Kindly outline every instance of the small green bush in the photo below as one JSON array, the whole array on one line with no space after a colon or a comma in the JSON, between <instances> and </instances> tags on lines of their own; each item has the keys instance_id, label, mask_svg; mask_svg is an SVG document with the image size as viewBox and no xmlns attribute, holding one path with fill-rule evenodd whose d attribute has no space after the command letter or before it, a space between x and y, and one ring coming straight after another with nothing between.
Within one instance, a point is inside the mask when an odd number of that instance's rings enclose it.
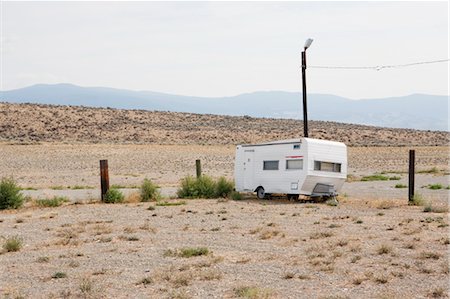
<instances>
[{"instance_id":1,"label":"small green bush","mask_svg":"<svg viewBox=\"0 0 450 299\"><path fill-rule=\"evenodd\" d=\"M209 252L208 248L204 247L199 247L195 248L182 248L180 251L179 256L182 257L187 258L197 256L208 255L209 253Z\"/></svg>"},{"instance_id":2,"label":"small green bush","mask_svg":"<svg viewBox=\"0 0 450 299\"><path fill-rule=\"evenodd\" d=\"M15 209L19 208L23 205L24 199L23 195L20 192L20 188L12 178L2 178L0 182L0 210L7 209Z\"/></svg>"},{"instance_id":3,"label":"small green bush","mask_svg":"<svg viewBox=\"0 0 450 299\"><path fill-rule=\"evenodd\" d=\"M373 175L367 176L363 176L361 179L361 181L385 181L389 180L389 177L379 174L375 174Z\"/></svg>"},{"instance_id":4,"label":"small green bush","mask_svg":"<svg viewBox=\"0 0 450 299\"><path fill-rule=\"evenodd\" d=\"M421 194L417 193L415 195L414 193L413 201L409 204L412 205L418 206L422 206L426 203L423 198Z\"/></svg>"},{"instance_id":5,"label":"small green bush","mask_svg":"<svg viewBox=\"0 0 450 299\"><path fill-rule=\"evenodd\" d=\"M3 245L3 249L7 252L15 252L19 251L22 247L23 246L23 242L21 238L17 236L13 236L6 239L5 243Z\"/></svg>"},{"instance_id":6,"label":"small green bush","mask_svg":"<svg viewBox=\"0 0 450 299\"><path fill-rule=\"evenodd\" d=\"M205 198L226 197L230 195L234 187L234 184L223 177L221 177L216 181L208 176L204 175L197 178L191 176L187 176L181 180L181 185L177 192L178 198Z\"/></svg>"},{"instance_id":7,"label":"small green bush","mask_svg":"<svg viewBox=\"0 0 450 299\"><path fill-rule=\"evenodd\" d=\"M399 183L401 184L397 184L396 183L395 188L407 188L407 185L403 184Z\"/></svg>"},{"instance_id":8,"label":"small green bush","mask_svg":"<svg viewBox=\"0 0 450 299\"><path fill-rule=\"evenodd\" d=\"M196 187L198 191L199 195L199 197L206 198L214 198L216 195L216 183L211 177L204 175L199 177L196 181Z\"/></svg>"},{"instance_id":9,"label":"small green bush","mask_svg":"<svg viewBox=\"0 0 450 299\"><path fill-rule=\"evenodd\" d=\"M236 191L232 191L234 192L231 192L230 196L232 200L242 200L243 198L242 194Z\"/></svg>"},{"instance_id":10,"label":"small green bush","mask_svg":"<svg viewBox=\"0 0 450 299\"><path fill-rule=\"evenodd\" d=\"M428 184L428 189L434 190L438 190L443 188L444 187L440 184L430 184L429 186Z\"/></svg>"},{"instance_id":11,"label":"small green bush","mask_svg":"<svg viewBox=\"0 0 450 299\"><path fill-rule=\"evenodd\" d=\"M142 183L140 189L140 193L141 201L145 202L152 201L157 201L160 197L160 193L158 189L159 187L150 180L146 178Z\"/></svg>"},{"instance_id":12,"label":"small green bush","mask_svg":"<svg viewBox=\"0 0 450 299\"><path fill-rule=\"evenodd\" d=\"M402 178L399 176L393 176L388 178L390 179L388 180L399 180Z\"/></svg>"},{"instance_id":13,"label":"small green bush","mask_svg":"<svg viewBox=\"0 0 450 299\"><path fill-rule=\"evenodd\" d=\"M110 188L105 195L104 202L107 203L122 203L124 200L124 196L122 192L117 189L111 188Z\"/></svg>"},{"instance_id":14,"label":"small green bush","mask_svg":"<svg viewBox=\"0 0 450 299\"><path fill-rule=\"evenodd\" d=\"M228 197L232 192L234 188L234 184L232 181L228 181L225 177L220 177L217 182L216 185L216 196L219 197Z\"/></svg>"},{"instance_id":15,"label":"small green bush","mask_svg":"<svg viewBox=\"0 0 450 299\"><path fill-rule=\"evenodd\" d=\"M36 204L41 207L57 207L61 205L65 202L69 202L68 198L61 196L54 196L53 198L49 199L38 199L36 200Z\"/></svg>"}]
</instances>

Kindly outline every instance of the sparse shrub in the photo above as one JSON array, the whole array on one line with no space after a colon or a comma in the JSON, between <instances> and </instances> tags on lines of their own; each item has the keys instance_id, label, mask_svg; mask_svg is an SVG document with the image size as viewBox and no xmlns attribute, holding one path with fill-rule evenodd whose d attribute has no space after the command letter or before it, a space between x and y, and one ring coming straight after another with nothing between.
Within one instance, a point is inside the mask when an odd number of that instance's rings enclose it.
<instances>
[{"instance_id":1,"label":"sparse shrub","mask_svg":"<svg viewBox=\"0 0 450 299\"><path fill-rule=\"evenodd\" d=\"M88 297L94 290L94 285L92 280L88 277L83 277L85 278L82 278L79 285L79 289L82 294L86 297Z\"/></svg>"},{"instance_id":2,"label":"sparse shrub","mask_svg":"<svg viewBox=\"0 0 450 299\"><path fill-rule=\"evenodd\" d=\"M156 206L175 206L184 205L187 203L184 201L179 201L175 202L175 201L170 202L168 201L163 201L165 202L160 202L156 203Z\"/></svg>"},{"instance_id":3,"label":"sparse shrub","mask_svg":"<svg viewBox=\"0 0 450 299\"><path fill-rule=\"evenodd\" d=\"M229 181L222 177L216 181L210 177L205 175L203 175L198 178L195 178L191 176L187 176L181 180L181 185L177 192L178 198L207 198L222 197L226 197L232 192L233 188L233 183Z\"/></svg>"},{"instance_id":4,"label":"sparse shrub","mask_svg":"<svg viewBox=\"0 0 450 299\"><path fill-rule=\"evenodd\" d=\"M337 198L331 198L327 200L326 203L329 206L338 206L339 202L335 199Z\"/></svg>"},{"instance_id":5,"label":"sparse shrub","mask_svg":"<svg viewBox=\"0 0 450 299\"><path fill-rule=\"evenodd\" d=\"M50 258L47 256L43 256L36 259L38 260L35 260L39 263L46 263L50 261Z\"/></svg>"},{"instance_id":6,"label":"sparse shrub","mask_svg":"<svg viewBox=\"0 0 450 299\"><path fill-rule=\"evenodd\" d=\"M180 252L180 256L183 257L187 258L197 256L208 255L209 253L209 252L208 248L204 247L198 247L194 248L182 248Z\"/></svg>"},{"instance_id":7,"label":"sparse shrub","mask_svg":"<svg viewBox=\"0 0 450 299\"><path fill-rule=\"evenodd\" d=\"M250 286L243 286L241 287L235 288L234 291L235 295L240 298L257 299L266 299L271 297L272 293L273 292L268 289L263 289L258 287Z\"/></svg>"},{"instance_id":8,"label":"sparse shrub","mask_svg":"<svg viewBox=\"0 0 450 299\"><path fill-rule=\"evenodd\" d=\"M333 232L328 231L324 231L322 232L315 232L310 235L310 239L316 239L327 238L333 236Z\"/></svg>"},{"instance_id":9,"label":"sparse shrub","mask_svg":"<svg viewBox=\"0 0 450 299\"><path fill-rule=\"evenodd\" d=\"M381 174L376 174L368 176L363 176L361 179L361 181L385 181L389 180L389 177L385 176Z\"/></svg>"},{"instance_id":10,"label":"sparse shrub","mask_svg":"<svg viewBox=\"0 0 450 299\"><path fill-rule=\"evenodd\" d=\"M212 198L216 196L216 183L211 177L204 175L196 179L196 187L198 194L199 197L206 198Z\"/></svg>"},{"instance_id":11,"label":"sparse shrub","mask_svg":"<svg viewBox=\"0 0 450 299\"><path fill-rule=\"evenodd\" d=\"M230 196L232 200L242 200L243 198L242 194L240 192L234 191L232 192L231 192Z\"/></svg>"},{"instance_id":12,"label":"sparse shrub","mask_svg":"<svg viewBox=\"0 0 450 299\"><path fill-rule=\"evenodd\" d=\"M7 209L15 209L19 208L23 205L24 199L23 195L20 192L20 188L12 178L2 178L0 182L0 210Z\"/></svg>"},{"instance_id":13,"label":"sparse shrub","mask_svg":"<svg viewBox=\"0 0 450 299\"><path fill-rule=\"evenodd\" d=\"M148 285L153 283L153 279L150 277L144 277L144 278L140 280L137 284L139 284Z\"/></svg>"},{"instance_id":14,"label":"sparse shrub","mask_svg":"<svg viewBox=\"0 0 450 299\"><path fill-rule=\"evenodd\" d=\"M295 277L295 273L293 272L287 271L289 272L285 272L282 277L284 279L291 279Z\"/></svg>"},{"instance_id":15,"label":"sparse shrub","mask_svg":"<svg viewBox=\"0 0 450 299\"><path fill-rule=\"evenodd\" d=\"M422 206L426 203L425 202L421 194L417 193L415 193L413 199L413 201L409 204L412 205L418 206Z\"/></svg>"},{"instance_id":16,"label":"sparse shrub","mask_svg":"<svg viewBox=\"0 0 450 299\"><path fill-rule=\"evenodd\" d=\"M395 188L407 188L407 185L399 183L400 184L397 184L396 183Z\"/></svg>"},{"instance_id":17,"label":"sparse shrub","mask_svg":"<svg viewBox=\"0 0 450 299\"><path fill-rule=\"evenodd\" d=\"M395 203L391 200L383 200L375 203L376 207L376 208L381 209L390 209L394 207L395 207Z\"/></svg>"},{"instance_id":18,"label":"sparse shrub","mask_svg":"<svg viewBox=\"0 0 450 299\"><path fill-rule=\"evenodd\" d=\"M182 257L186 258L198 256L207 255L210 253L208 248L204 247L186 247L184 248L172 250L172 249L165 250L164 254L163 254L166 258L167 256L174 257Z\"/></svg>"},{"instance_id":19,"label":"sparse shrub","mask_svg":"<svg viewBox=\"0 0 450 299\"><path fill-rule=\"evenodd\" d=\"M377 253L380 255L387 254L392 252L392 247L382 244L384 245L382 245L377 249Z\"/></svg>"},{"instance_id":20,"label":"sparse shrub","mask_svg":"<svg viewBox=\"0 0 450 299\"><path fill-rule=\"evenodd\" d=\"M67 274L63 272L57 272L53 274L52 277L52 278L57 279L62 278L66 278L67 276Z\"/></svg>"},{"instance_id":21,"label":"sparse shrub","mask_svg":"<svg viewBox=\"0 0 450 299\"><path fill-rule=\"evenodd\" d=\"M443 188L444 187L440 184L430 184L429 186L428 184L428 189L433 190L438 190Z\"/></svg>"},{"instance_id":22,"label":"sparse shrub","mask_svg":"<svg viewBox=\"0 0 450 299\"><path fill-rule=\"evenodd\" d=\"M435 298L442 298L447 297L447 293L445 288L439 287L430 292L430 297Z\"/></svg>"},{"instance_id":23,"label":"sparse shrub","mask_svg":"<svg viewBox=\"0 0 450 299\"><path fill-rule=\"evenodd\" d=\"M63 204L64 202L68 202L69 201L67 197L59 196L54 196L53 198L49 199L38 199L35 201L38 206L43 207L57 207Z\"/></svg>"},{"instance_id":24,"label":"sparse shrub","mask_svg":"<svg viewBox=\"0 0 450 299\"><path fill-rule=\"evenodd\" d=\"M429 251L423 251L425 252L421 252L420 257L422 259L434 259L436 260L440 258L442 256L438 253L437 253Z\"/></svg>"},{"instance_id":25,"label":"sparse shrub","mask_svg":"<svg viewBox=\"0 0 450 299\"><path fill-rule=\"evenodd\" d=\"M228 197L232 192L234 188L234 184L233 182L228 180L224 177L220 177L217 181L216 186L216 196L219 197Z\"/></svg>"},{"instance_id":26,"label":"sparse shrub","mask_svg":"<svg viewBox=\"0 0 450 299\"><path fill-rule=\"evenodd\" d=\"M20 250L22 248L23 244L22 238L21 238L17 236L13 236L6 239L5 243L3 245L3 249L7 252L16 252Z\"/></svg>"},{"instance_id":27,"label":"sparse shrub","mask_svg":"<svg viewBox=\"0 0 450 299\"><path fill-rule=\"evenodd\" d=\"M418 171L416 172L419 173L434 174L435 174L439 173L439 169L437 167L433 167L430 169Z\"/></svg>"},{"instance_id":28,"label":"sparse shrub","mask_svg":"<svg viewBox=\"0 0 450 299\"><path fill-rule=\"evenodd\" d=\"M160 193L158 189L159 187L150 180L146 178L142 183L140 189L140 193L141 201L145 202L158 200L160 197Z\"/></svg>"},{"instance_id":29,"label":"sparse shrub","mask_svg":"<svg viewBox=\"0 0 450 299\"><path fill-rule=\"evenodd\" d=\"M111 188L110 188L105 195L104 202L107 203L122 203L124 200L124 196L122 192L117 189Z\"/></svg>"},{"instance_id":30,"label":"sparse shrub","mask_svg":"<svg viewBox=\"0 0 450 299\"><path fill-rule=\"evenodd\" d=\"M423 212L425 213L432 212L432 207L431 203L427 203L424 207Z\"/></svg>"},{"instance_id":31,"label":"sparse shrub","mask_svg":"<svg viewBox=\"0 0 450 299\"><path fill-rule=\"evenodd\" d=\"M388 180L399 180L402 178L399 176L393 176L388 178L390 179Z\"/></svg>"}]
</instances>

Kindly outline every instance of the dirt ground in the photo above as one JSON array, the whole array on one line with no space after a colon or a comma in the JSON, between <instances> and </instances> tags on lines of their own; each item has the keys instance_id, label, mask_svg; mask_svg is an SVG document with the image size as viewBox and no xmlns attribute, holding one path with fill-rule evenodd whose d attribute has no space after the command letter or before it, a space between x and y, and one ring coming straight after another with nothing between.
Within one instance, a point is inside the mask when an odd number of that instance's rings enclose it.
<instances>
[{"instance_id":1,"label":"dirt ground","mask_svg":"<svg viewBox=\"0 0 450 299\"><path fill-rule=\"evenodd\" d=\"M144 178L148 178L163 186L177 186L181 178L187 175L195 175L195 159L201 159L203 173L215 176L225 176L231 179L233 174L235 147L223 145L129 145L107 144L69 144L47 143L36 145L13 145L5 143L0 143L0 176L12 176L24 187L40 188L78 186L97 187L99 183L99 160L104 159L108 160L111 184L116 184L129 187L139 185ZM426 171L434 167L441 171L438 175L449 174L450 152L448 147L440 146L430 147L348 147L348 173L356 176L369 175L382 172L408 172L408 149L416 149L416 171Z\"/></svg>"},{"instance_id":2,"label":"dirt ground","mask_svg":"<svg viewBox=\"0 0 450 299\"><path fill-rule=\"evenodd\" d=\"M399 201L391 201L388 207L384 202L343 199L339 205L295 203L280 199L266 200L247 199L240 201L205 200L187 200L186 204L178 206L157 206L153 203L121 204L70 204L56 208L40 208L30 207L15 211L0 212L0 244L9 236L19 236L23 241L23 248L17 252L3 252L0 256L0 297L13 298L409 298L444 297L448 294L448 254L449 245L447 213L424 213L422 207L409 206ZM204 247L209 251L202 256L184 257L178 254L184 248Z\"/></svg>"},{"instance_id":3,"label":"dirt ground","mask_svg":"<svg viewBox=\"0 0 450 299\"><path fill-rule=\"evenodd\" d=\"M178 206L157 206L153 203L105 204L71 202L56 208L38 208L28 204L26 208L0 212L0 246L9 238L17 235L24 245L19 252L7 252L0 247L0 298L274 298L419 298L448 296L449 249L448 206L449 163L448 147L416 147L417 170L424 172L416 175L417 192L426 200L443 209L424 214L423 207L407 206L407 190L394 188L397 183L407 184L408 147L349 147L349 172L352 176L342 189L339 206L313 203L290 202L281 198L260 201L251 197L241 201L207 200L186 200ZM13 176L21 186L38 190L23 190L37 197L57 195L98 197L99 159L108 159L111 183L126 187L136 187L146 177L155 181L169 194L174 194L180 178L195 173L195 159L201 159L204 174L233 178L234 146L168 145L79 145L60 144L18 145L0 144L0 176ZM361 176L382 172L389 176L398 176L401 180L374 182L360 182ZM209 252L201 256L180 257L183 248L194 248L205 247ZM445 189L429 190L426 185L440 183Z\"/></svg>"}]
</instances>

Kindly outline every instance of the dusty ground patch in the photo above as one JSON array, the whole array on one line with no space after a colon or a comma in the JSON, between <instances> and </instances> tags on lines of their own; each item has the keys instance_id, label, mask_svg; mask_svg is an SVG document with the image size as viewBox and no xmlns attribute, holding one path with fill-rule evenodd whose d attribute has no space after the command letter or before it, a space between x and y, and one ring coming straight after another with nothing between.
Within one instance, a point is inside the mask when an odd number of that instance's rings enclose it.
<instances>
[{"instance_id":1,"label":"dusty ground patch","mask_svg":"<svg viewBox=\"0 0 450 299\"><path fill-rule=\"evenodd\" d=\"M251 199L243 201L192 200L181 206L156 207L153 211L147 209L150 204L131 204L109 205L104 204L68 205L56 208L26 208L21 210L0 212L0 244L9 236L19 236L23 241L23 246L19 252L3 252L0 256L0 295L14 294L32 298L77 298L81 296L95 298L128 298L132 293L135 298L233 298L247 291L273 298L405 298L430 297L434 294L447 294L448 268L447 252L449 244L447 214L423 213L421 207L408 206L400 203L388 209L381 209L359 200L345 200L337 207L320 204L299 204L283 200L261 201ZM180 252L184 249L202 253L191 257L169 253Z\"/></svg>"}]
</instances>

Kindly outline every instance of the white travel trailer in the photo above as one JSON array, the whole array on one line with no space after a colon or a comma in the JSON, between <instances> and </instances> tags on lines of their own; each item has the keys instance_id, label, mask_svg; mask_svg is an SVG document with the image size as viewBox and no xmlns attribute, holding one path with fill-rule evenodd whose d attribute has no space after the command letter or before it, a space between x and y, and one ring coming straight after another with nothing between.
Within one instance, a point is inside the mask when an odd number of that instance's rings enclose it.
<instances>
[{"instance_id":1,"label":"white travel trailer","mask_svg":"<svg viewBox=\"0 0 450 299\"><path fill-rule=\"evenodd\" d=\"M284 140L252 145L240 145L236 146L235 169L235 187L238 192L257 192L258 199L274 193L279 194L287 194L289 198L297 199L299 195L330 197L337 195L341 188L347 176L347 149L345 143L309 138Z\"/></svg>"}]
</instances>

